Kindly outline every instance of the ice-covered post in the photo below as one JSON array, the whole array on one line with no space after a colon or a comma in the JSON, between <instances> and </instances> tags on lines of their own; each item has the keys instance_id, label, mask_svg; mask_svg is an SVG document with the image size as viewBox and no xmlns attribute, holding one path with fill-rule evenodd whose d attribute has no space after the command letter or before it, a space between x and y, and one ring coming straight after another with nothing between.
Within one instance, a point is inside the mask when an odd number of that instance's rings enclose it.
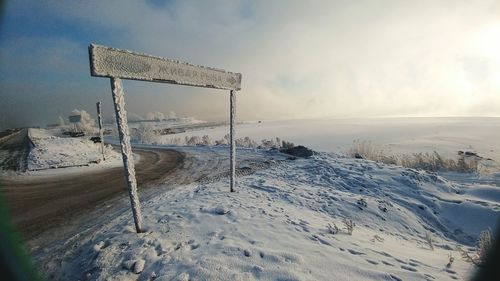
<instances>
[{"instance_id":1,"label":"ice-covered post","mask_svg":"<svg viewBox=\"0 0 500 281\"><path fill-rule=\"evenodd\" d=\"M235 122L236 98L235 91L231 89L230 94L230 191L234 193L235 181L235 174L236 162L235 158L236 154L235 135L235 128L234 124Z\"/></svg>"},{"instance_id":2,"label":"ice-covered post","mask_svg":"<svg viewBox=\"0 0 500 281\"><path fill-rule=\"evenodd\" d=\"M123 86L120 78L115 78L110 78L113 99L121 147L123 161L128 188L136 230L138 233L142 232L142 225L141 208L137 191L137 186L134 163L131 146L124 99Z\"/></svg>"},{"instance_id":3,"label":"ice-covered post","mask_svg":"<svg viewBox=\"0 0 500 281\"><path fill-rule=\"evenodd\" d=\"M96 103L98 120L99 134L101 142L101 149L102 157L103 161L105 161L104 146L103 134L102 127L101 110L101 103L100 101Z\"/></svg>"}]
</instances>

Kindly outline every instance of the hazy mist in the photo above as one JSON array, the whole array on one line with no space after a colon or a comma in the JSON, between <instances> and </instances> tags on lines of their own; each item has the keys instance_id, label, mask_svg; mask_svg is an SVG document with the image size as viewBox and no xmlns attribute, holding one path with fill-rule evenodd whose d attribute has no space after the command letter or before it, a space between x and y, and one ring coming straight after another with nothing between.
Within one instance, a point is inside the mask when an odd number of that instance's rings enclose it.
<instances>
[{"instance_id":1,"label":"hazy mist","mask_svg":"<svg viewBox=\"0 0 500 281\"><path fill-rule=\"evenodd\" d=\"M238 115L240 119L286 119L293 118L391 116L500 116L500 1L486 1L173 1L7 1L1 25L0 42L0 129L15 126L43 125L57 122L57 116L67 116L75 107L95 114L95 102L101 99L105 116L113 116L109 79L90 77L87 47L92 42L243 73L242 91L238 93ZM127 110L136 114L158 111L166 114L172 109L179 116L193 116L199 119L214 120L227 118L228 95L225 91L159 84L125 81Z\"/></svg>"}]
</instances>

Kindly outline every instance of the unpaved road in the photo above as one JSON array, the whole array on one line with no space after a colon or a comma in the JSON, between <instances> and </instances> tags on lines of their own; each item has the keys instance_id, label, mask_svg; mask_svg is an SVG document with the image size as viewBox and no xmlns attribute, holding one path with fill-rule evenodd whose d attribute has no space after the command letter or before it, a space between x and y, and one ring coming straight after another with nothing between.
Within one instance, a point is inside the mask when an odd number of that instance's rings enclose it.
<instances>
[{"instance_id":1,"label":"unpaved road","mask_svg":"<svg viewBox=\"0 0 500 281\"><path fill-rule=\"evenodd\" d=\"M80 174L74 174L37 178L24 178L20 180L7 179L0 179L0 190L4 193L4 198L10 210L13 221L25 240L29 240L36 237L46 230L61 227L82 215L89 213L105 203L112 204L114 197L122 197L127 194L127 189L122 166L103 170L91 171ZM144 189L159 182L182 165L185 155L181 152L165 149L134 149L134 152L142 156L136 166L136 172L139 188Z\"/></svg>"},{"instance_id":2,"label":"unpaved road","mask_svg":"<svg viewBox=\"0 0 500 281\"><path fill-rule=\"evenodd\" d=\"M130 224L133 225L132 215L122 166L99 171L83 168L76 173L59 176L50 176L26 175L18 178L0 179L0 191L11 210L12 219L17 226L27 247L40 269L46 264L58 261L61 254L92 238L98 229L105 228L108 223L126 212L130 215ZM221 147L178 147L174 150L148 146L133 147L133 151L142 157L136 165L140 201L145 205L151 198L180 186L194 182L203 183L227 179L229 166L228 149ZM239 164L244 167L237 167L237 175L242 176L270 166L267 157L255 152L243 150L239 155Z\"/></svg>"}]
</instances>

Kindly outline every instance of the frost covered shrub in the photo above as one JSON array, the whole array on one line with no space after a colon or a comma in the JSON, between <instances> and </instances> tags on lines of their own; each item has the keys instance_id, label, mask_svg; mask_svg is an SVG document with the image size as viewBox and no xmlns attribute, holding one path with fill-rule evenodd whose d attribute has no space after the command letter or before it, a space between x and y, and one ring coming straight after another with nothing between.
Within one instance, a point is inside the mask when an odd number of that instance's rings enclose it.
<instances>
[{"instance_id":1,"label":"frost covered shrub","mask_svg":"<svg viewBox=\"0 0 500 281\"><path fill-rule=\"evenodd\" d=\"M200 138L199 136L184 136L184 142L182 142L180 138L169 138L163 141L164 144L195 146L229 145L230 143L230 136L231 135L227 134L221 139L212 140L209 135L205 135ZM262 144L259 145L256 141L247 136L247 137L235 139L235 143L237 147L254 148L277 148L286 147L294 146L292 142L283 141L278 137L268 140L266 139L262 140Z\"/></svg>"},{"instance_id":2,"label":"frost covered shrub","mask_svg":"<svg viewBox=\"0 0 500 281\"><path fill-rule=\"evenodd\" d=\"M214 142L216 146L221 145L225 145L227 144L224 139L220 139L222 140L215 140Z\"/></svg>"},{"instance_id":3,"label":"frost covered shrub","mask_svg":"<svg viewBox=\"0 0 500 281\"><path fill-rule=\"evenodd\" d=\"M215 145L228 145L230 141L230 135L228 134L226 134L223 138L219 140L215 140Z\"/></svg>"},{"instance_id":4,"label":"frost covered shrub","mask_svg":"<svg viewBox=\"0 0 500 281\"><path fill-rule=\"evenodd\" d=\"M350 219L346 219L345 217L342 221L346 229L348 234L351 235L352 235L355 225L355 223Z\"/></svg>"},{"instance_id":5,"label":"frost covered shrub","mask_svg":"<svg viewBox=\"0 0 500 281\"><path fill-rule=\"evenodd\" d=\"M281 144L281 148L284 149L289 149L294 147L295 146L294 143L283 140Z\"/></svg>"},{"instance_id":6,"label":"frost covered shrub","mask_svg":"<svg viewBox=\"0 0 500 281\"><path fill-rule=\"evenodd\" d=\"M182 145L181 140L179 137L174 137L176 138L173 138L170 140L171 144L176 145Z\"/></svg>"},{"instance_id":7,"label":"frost covered shrub","mask_svg":"<svg viewBox=\"0 0 500 281\"><path fill-rule=\"evenodd\" d=\"M247 136L243 138L239 138L235 140L236 147L257 148L272 148L293 147L294 145L292 142L283 141L278 137L270 139L263 139L260 144L254 140ZM213 141L215 145L230 145L230 137L228 133L222 139Z\"/></svg>"},{"instance_id":8,"label":"frost covered shrub","mask_svg":"<svg viewBox=\"0 0 500 281\"><path fill-rule=\"evenodd\" d=\"M486 259L487 255L489 252L493 244L492 233L490 230L486 230L481 232L478 240L478 245L479 251L478 256L479 254L479 258L483 263Z\"/></svg>"},{"instance_id":9,"label":"frost covered shrub","mask_svg":"<svg viewBox=\"0 0 500 281\"><path fill-rule=\"evenodd\" d=\"M435 172L440 171L451 171L467 173L479 173L479 161L480 157L476 156L467 156L463 153L459 154L457 160L443 158L439 153L435 151L431 153L417 153L401 155L386 155L383 150L369 141L354 140L351 148L349 148L346 152L347 157L366 159L386 164L394 165L398 165L409 168L424 170Z\"/></svg>"},{"instance_id":10,"label":"frost covered shrub","mask_svg":"<svg viewBox=\"0 0 500 281\"><path fill-rule=\"evenodd\" d=\"M201 139L201 145L208 146L212 144L212 141L208 135L204 135Z\"/></svg>"},{"instance_id":11,"label":"frost covered shrub","mask_svg":"<svg viewBox=\"0 0 500 281\"><path fill-rule=\"evenodd\" d=\"M263 139L261 142L261 148L280 148L281 142L280 138L275 138L277 139L269 139L271 140Z\"/></svg>"},{"instance_id":12,"label":"frost covered shrub","mask_svg":"<svg viewBox=\"0 0 500 281\"><path fill-rule=\"evenodd\" d=\"M448 268L450 268L452 265L454 261L454 258L452 254L450 253L449 252L448 258L448 262L446 266Z\"/></svg>"},{"instance_id":13,"label":"frost covered shrub","mask_svg":"<svg viewBox=\"0 0 500 281\"><path fill-rule=\"evenodd\" d=\"M434 247L432 237L430 233L431 232L426 232L425 235L425 240L431 250L434 250Z\"/></svg>"},{"instance_id":14,"label":"frost covered shrub","mask_svg":"<svg viewBox=\"0 0 500 281\"><path fill-rule=\"evenodd\" d=\"M145 119L145 120L149 120L160 121L165 120L165 117L163 113L159 112L155 111L157 112L150 112L146 114Z\"/></svg>"},{"instance_id":15,"label":"frost covered shrub","mask_svg":"<svg viewBox=\"0 0 500 281\"><path fill-rule=\"evenodd\" d=\"M140 143L145 144L153 144L158 143L159 139L159 137L151 124L147 124L141 123L139 127L135 130L133 132L133 138Z\"/></svg>"},{"instance_id":16,"label":"frost covered shrub","mask_svg":"<svg viewBox=\"0 0 500 281\"><path fill-rule=\"evenodd\" d=\"M97 130L95 126L96 125L95 120L90 116L91 115L84 110L82 110L75 109L70 113L73 115L78 115L82 116L80 122L76 123L76 126L77 130L84 132L87 134L94 134Z\"/></svg>"},{"instance_id":17,"label":"frost covered shrub","mask_svg":"<svg viewBox=\"0 0 500 281\"><path fill-rule=\"evenodd\" d=\"M338 233L339 233L340 230L334 222L333 225L333 226L330 224L327 225L327 228L329 233L334 235Z\"/></svg>"},{"instance_id":18,"label":"frost covered shrub","mask_svg":"<svg viewBox=\"0 0 500 281\"><path fill-rule=\"evenodd\" d=\"M354 139L352 147L347 150L346 154L351 157L367 159L375 161L379 161L382 155L383 155L383 151L380 148L369 141L365 141L355 140Z\"/></svg>"},{"instance_id":19,"label":"frost covered shrub","mask_svg":"<svg viewBox=\"0 0 500 281\"><path fill-rule=\"evenodd\" d=\"M473 255L470 254L466 251L459 247L457 249L460 253L463 259L477 266L481 266L485 263L487 256L491 249L493 244L493 239L491 230L485 230L480 233L477 244L478 244L477 249L477 253Z\"/></svg>"},{"instance_id":20,"label":"frost covered shrub","mask_svg":"<svg viewBox=\"0 0 500 281\"><path fill-rule=\"evenodd\" d=\"M186 136L185 139L185 144L188 146L195 146L201 143L201 140L199 136L192 136L190 137Z\"/></svg>"},{"instance_id":21,"label":"frost covered shrub","mask_svg":"<svg viewBox=\"0 0 500 281\"><path fill-rule=\"evenodd\" d=\"M255 148L259 145L255 142L255 141L248 137L246 137L244 138L236 139L235 142L237 147Z\"/></svg>"},{"instance_id":22,"label":"frost covered shrub","mask_svg":"<svg viewBox=\"0 0 500 281\"><path fill-rule=\"evenodd\" d=\"M450 159L445 159L435 151L432 153L416 153L410 156L404 156L400 157L400 165L406 167L436 172L437 171L452 171L464 173L477 173L479 170L479 164L478 157L473 156L471 157L466 157L463 155L459 155L457 161Z\"/></svg>"}]
</instances>

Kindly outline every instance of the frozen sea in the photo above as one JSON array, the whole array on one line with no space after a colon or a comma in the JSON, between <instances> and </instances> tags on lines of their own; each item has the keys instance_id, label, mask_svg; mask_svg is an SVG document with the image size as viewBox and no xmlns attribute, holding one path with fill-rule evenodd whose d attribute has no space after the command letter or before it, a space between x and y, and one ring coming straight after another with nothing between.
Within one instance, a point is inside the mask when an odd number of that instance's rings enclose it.
<instances>
[{"instance_id":1,"label":"frozen sea","mask_svg":"<svg viewBox=\"0 0 500 281\"><path fill-rule=\"evenodd\" d=\"M457 117L435 118L410 117L406 118L322 119L299 120L259 121L247 121L237 125L236 132L238 138L249 137L257 141L276 137L299 144L307 146L317 151L332 152L343 152L353 145L354 140L368 141L389 154L407 154L417 152L431 152L436 151L447 157L455 157L458 150L462 150L475 152L484 157L500 162L500 149L498 141L500 136L500 118L494 117ZM173 137L198 136L208 135L213 139L221 139L229 131L228 126L218 126L179 134L163 136L161 141L166 142Z\"/></svg>"}]
</instances>

